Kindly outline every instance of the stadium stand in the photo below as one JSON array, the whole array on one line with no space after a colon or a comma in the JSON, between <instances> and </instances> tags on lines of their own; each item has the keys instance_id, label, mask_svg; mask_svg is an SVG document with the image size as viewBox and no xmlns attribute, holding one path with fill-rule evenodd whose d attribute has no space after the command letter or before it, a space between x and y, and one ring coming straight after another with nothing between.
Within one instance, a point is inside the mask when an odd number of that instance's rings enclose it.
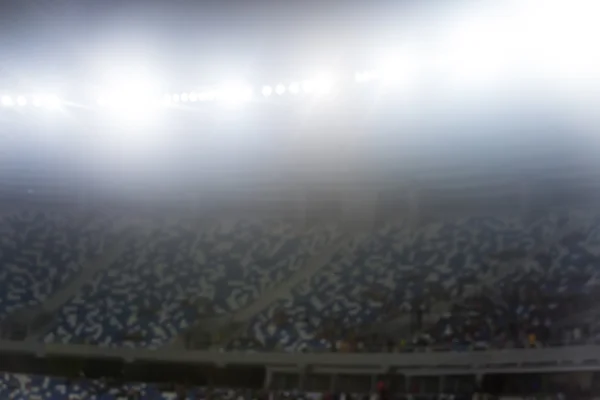
<instances>
[{"instance_id":1,"label":"stadium stand","mask_svg":"<svg viewBox=\"0 0 600 400\"><path fill-rule=\"evenodd\" d=\"M408 391L395 389L384 384L382 391L380 381L370 390L365 392L345 391L310 391L265 389L219 388L169 383L155 383L133 382L103 378L91 379L83 377L71 378L1 372L0 377L0 397L10 399L25 399L48 400L73 399L106 400L129 399L177 400L181 399L250 400L343 400L384 399L413 400L454 400L471 399L477 393L468 380L450 376L442 386L437 377L423 377L414 381ZM481 393L479 398L513 399L518 400L530 398L528 394L536 392L537 398L555 399L574 398L593 398L589 389L585 391L576 385L565 384L555 378L536 376L531 376L527 379L512 379L495 397L485 396ZM458 390L447 390L453 387Z\"/></svg>"},{"instance_id":2,"label":"stadium stand","mask_svg":"<svg viewBox=\"0 0 600 400\"><path fill-rule=\"evenodd\" d=\"M305 229L280 221L267 221L237 220L231 223L224 221L198 227L176 219L153 231L149 241L134 240L114 263L100 273L60 310L57 324L44 338L45 342L86 343L113 346L127 346L154 347L166 344L195 322L198 318L229 313L244 306L300 268L308 258L322 250L335 235L335 228L322 226Z\"/></svg>"},{"instance_id":3,"label":"stadium stand","mask_svg":"<svg viewBox=\"0 0 600 400\"><path fill-rule=\"evenodd\" d=\"M408 351L420 346L460 350L491 347L549 346L593 340L598 331L595 302L598 297L598 216L591 210L554 210L530 223L511 217L475 217L424 223L418 228L402 221L347 236L329 260L282 295L274 296L228 344L228 349L306 351ZM109 264L93 272L60 307L40 338L45 342L73 343L154 348L167 345L203 318L229 315L265 297L303 267L311 257L322 253L341 235L339 226L323 224L303 226L282 220L241 219L205 221L173 218L133 223L140 231L121 240L122 251ZM6 212L2 218L2 290L0 296L0 311L3 321L20 310L41 304L86 270L88 261L115 246L116 215L31 211Z\"/></svg>"},{"instance_id":4,"label":"stadium stand","mask_svg":"<svg viewBox=\"0 0 600 400\"><path fill-rule=\"evenodd\" d=\"M12 212L5 212L0 218L0 319L4 319L17 310L41 304L53 293L81 271L87 260L101 253L108 242L113 239L110 235L113 222L110 217L101 215L88 216L75 212L71 213L33 210L19 210Z\"/></svg>"},{"instance_id":5,"label":"stadium stand","mask_svg":"<svg viewBox=\"0 0 600 400\"><path fill-rule=\"evenodd\" d=\"M1 373L0 378L0 394L3 398L52 400L57 399L118 399L122 398L151 399L176 399L176 393L162 392L154 385L142 383L118 384L108 384L106 380L76 379L6 373Z\"/></svg>"},{"instance_id":6,"label":"stadium stand","mask_svg":"<svg viewBox=\"0 0 600 400\"><path fill-rule=\"evenodd\" d=\"M254 319L243 340L234 341L230 347L242 346L249 342L264 348L290 351L347 350L352 351L405 350L414 345L442 345L465 349L472 347L534 345L548 344L577 332L572 340L579 340L590 331L579 320L577 326L558 330L559 322L569 311L589 308L596 293L598 274L596 249L599 243L597 215L582 211L562 211L549 214L529 225L519 219L503 218L472 218L428 224L418 229L403 225L390 225L347 244L327 267L294 289L292 297L279 300ZM401 319L403 315L412 317L412 329L391 329L366 335L363 328ZM431 324L423 323L423 314L435 317Z\"/></svg>"},{"instance_id":7,"label":"stadium stand","mask_svg":"<svg viewBox=\"0 0 600 400\"><path fill-rule=\"evenodd\" d=\"M116 223L116 216L34 211L6 212L2 218L3 295L2 312L5 317L27 308L43 304L85 271L94 259L114 248L120 249L115 258L78 287L78 291L61 306L48 331L40 337L44 342L154 348L168 344L204 316L230 315L275 289L307 264L309 259L335 247L331 259L306 279L293 287L286 298L274 297L267 307L251 319L242 335L229 342L229 349L304 351L417 351L422 347L460 351L500 347L533 347L580 344L595 339L597 325L599 218L592 210L553 211L529 224L520 218L469 218L442 220L415 226L398 222L344 236L339 248L332 245L340 238L340 226L321 224L302 226L281 220L246 219L203 221L173 219L131 222L136 229L133 235L120 235L127 222ZM36 374L0 373L0 397L15 399L177 399L339 399L343 396L322 390L315 392L261 392L226 388L221 390L171 384L131 383L127 380L50 377ZM460 392L451 379L431 381L414 378L393 397L399 399L470 398L472 385ZM518 396L543 390L530 378L521 383L512 381L502 389ZM581 390L545 384L543 389L552 394ZM363 399L373 393L343 394L344 399ZM347 381L333 379L335 385L345 386Z\"/></svg>"}]
</instances>

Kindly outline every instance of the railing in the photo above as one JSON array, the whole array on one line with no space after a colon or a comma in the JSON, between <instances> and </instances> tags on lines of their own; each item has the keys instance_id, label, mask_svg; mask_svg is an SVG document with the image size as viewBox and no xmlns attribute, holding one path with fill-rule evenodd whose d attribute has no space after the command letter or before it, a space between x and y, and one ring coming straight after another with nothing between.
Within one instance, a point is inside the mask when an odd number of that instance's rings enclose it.
<instances>
[{"instance_id":1,"label":"railing","mask_svg":"<svg viewBox=\"0 0 600 400\"><path fill-rule=\"evenodd\" d=\"M476 352L437 352L429 351L410 353L323 353L319 354L293 353L255 353L181 350L167 349L154 350L104 347L99 346L29 343L9 341L0 341L0 352L6 354L25 355L37 357L61 357L65 356L84 359L107 359L131 361L161 361L223 366L227 365L250 366L275 366L297 368L304 368L311 366L315 371L318 367L333 368L354 368L358 366L379 371L392 369L410 371L421 374L491 373L512 371L528 372L543 371L569 371L600 370L600 345L587 345L551 348L488 350Z\"/></svg>"}]
</instances>

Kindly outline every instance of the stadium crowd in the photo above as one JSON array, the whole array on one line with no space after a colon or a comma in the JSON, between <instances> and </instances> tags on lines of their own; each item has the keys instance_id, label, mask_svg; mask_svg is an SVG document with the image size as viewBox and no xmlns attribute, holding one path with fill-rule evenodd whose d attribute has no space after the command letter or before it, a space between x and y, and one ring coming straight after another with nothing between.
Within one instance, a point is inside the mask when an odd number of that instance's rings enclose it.
<instances>
[{"instance_id":1,"label":"stadium crowd","mask_svg":"<svg viewBox=\"0 0 600 400\"><path fill-rule=\"evenodd\" d=\"M265 295L309 264L313 259L341 236L343 240L329 261L292 287L290 291L253 317L243 332L218 346L227 349L282 351L412 351L424 348L444 350L484 349L490 347L524 347L572 344L596 340L598 329L595 306L598 297L600 237L598 229L599 215L589 210L568 210L550 211L531 223L512 217L477 217L442 220L414 227L404 222L390 222L372 231L342 236L340 227L326 224L302 225L281 220L241 219L223 220L193 220L182 218L136 221L125 236L126 219L103 213L24 211L6 212L0 220L0 315L3 319L19 310L41 304L82 272L96 256L121 245L122 252L104 268L99 269L58 308L52 323L40 337L44 342L85 343L105 346L156 347L168 344L204 317L229 315Z\"/></svg>"},{"instance_id":2,"label":"stadium crowd","mask_svg":"<svg viewBox=\"0 0 600 400\"><path fill-rule=\"evenodd\" d=\"M553 213L527 226L517 219L475 218L445 223L434 223L417 230L402 226L386 227L343 248L329 264L310 279L296 287L291 298L281 300L256 317L246 334L255 343L290 351L326 350L341 351L406 351L419 347L428 347L461 349L515 346L537 346L574 343L595 338L593 311L597 297L598 259L596 254L598 242L597 219L592 215L572 213ZM392 321L401 322L410 318L409 330ZM380 331L366 328L380 325ZM424 321L433 314L434 320ZM576 314L576 318L564 318Z\"/></svg>"},{"instance_id":3,"label":"stadium crowd","mask_svg":"<svg viewBox=\"0 0 600 400\"><path fill-rule=\"evenodd\" d=\"M4 212L0 219L0 280L1 284L0 297L0 319L7 317L11 313L22 308L41 304L84 267L86 260L99 254L114 238L114 222L111 217L99 214L92 217L76 213L62 212L61 213L35 210L20 210L13 212Z\"/></svg>"}]
</instances>

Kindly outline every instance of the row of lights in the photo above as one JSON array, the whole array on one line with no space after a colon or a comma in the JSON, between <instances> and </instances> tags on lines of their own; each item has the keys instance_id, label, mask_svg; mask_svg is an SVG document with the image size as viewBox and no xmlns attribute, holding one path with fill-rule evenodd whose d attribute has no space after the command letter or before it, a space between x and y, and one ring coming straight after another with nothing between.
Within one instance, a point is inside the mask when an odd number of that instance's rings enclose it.
<instances>
[{"instance_id":1,"label":"row of lights","mask_svg":"<svg viewBox=\"0 0 600 400\"><path fill-rule=\"evenodd\" d=\"M163 103L167 105L182 103L189 103L213 101L236 102L243 102L251 100L254 94L254 90L251 86L241 83L235 83L233 84L226 84L219 88L206 91L195 91L172 94L165 95ZM287 93L294 95L306 94L319 95L323 96L331 93L335 83L335 79L328 75L321 75L314 79L294 82L289 84L279 83L275 85L263 85L260 92L265 99L274 96L282 96Z\"/></svg>"},{"instance_id":2,"label":"row of lights","mask_svg":"<svg viewBox=\"0 0 600 400\"><path fill-rule=\"evenodd\" d=\"M313 80L307 80L300 82L293 82L288 85L282 83L272 86L267 85L263 86L261 92L264 97L269 97L273 94L280 96L284 95L287 92L292 95L297 95L302 93L307 94L327 95L332 91L335 80L328 76L323 75Z\"/></svg>"},{"instance_id":3,"label":"row of lights","mask_svg":"<svg viewBox=\"0 0 600 400\"><path fill-rule=\"evenodd\" d=\"M53 109L58 109L61 105L62 101L58 96L50 94L45 94L43 95L37 95L31 96L19 95L15 97L8 95L0 95L0 106L5 108L20 107L24 107L30 105L40 108Z\"/></svg>"},{"instance_id":4,"label":"row of lights","mask_svg":"<svg viewBox=\"0 0 600 400\"><path fill-rule=\"evenodd\" d=\"M148 108L161 105L168 106L184 103L209 102L216 101L228 103L243 103L251 100L255 96L252 86L238 82L223 85L209 90L195 91L164 95L162 99L154 94L141 90L121 89L100 95L97 99L97 105L103 108L119 108L135 104L139 107ZM276 96L283 96L287 94L294 96L304 95L323 96L331 94L338 80L327 74L321 74L312 79L291 82L287 84L263 85L259 93L265 98ZM0 96L0 107L7 108L17 108L29 106L50 109L58 109L63 103L59 97L53 94L25 95L12 96L6 94ZM364 83L379 79L379 73L372 72L357 72L354 77L357 83Z\"/></svg>"},{"instance_id":5,"label":"row of lights","mask_svg":"<svg viewBox=\"0 0 600 400\"><path fill-rule=\"evenodd\" d=\"M293 96L302 94L326 95L331 93L336 82L331 76L323 74L315 79L293 82L289 84L279 83L275 85L264 85L261 89L261 94L266 98L273 96L282 96L288 93ZM374 81L381 80L387 83L397 83L409 77L406 70L402 68L399 68L394 71L382 71L374 70L354 73L354 80L360 84ZM218 100L219 98L228 97L227 95L223 95L218 91L194 92L186 92L178 94L165 95L165 103L169 104L176 103L198 102ZM252 88L248 86L241 86L237 89L229 90L229 94L236 94L240 97L249 99L252 95Z\"/></svg>"},{"instance_id":6,"label":"row of lights","mask_svg":"<svg viewBox=\"0 0 600 400\"><path fill-rule=\"evenodd\" d=\"M253 88L247 85L240 84L236 85L232 85L219 89L204 91L195 91L171 94L164 95L163 105L172 105L180 103L191 103L223 100L233 102L242 102L250 100L253 96ZM330 75L323 74L314 79L299 81L295 81L288 84L280 83L273 85L263 85L259 93L265 98L269 98L273 96L283 96L287 94L292 96L305 95L325 96L331 94L337 81L337 80ZM374 70L354 73L354 81L361 84L379 80L387 84L396 84L403 81L409 77L403 69L401 68L392 71L380 71ZM104 104L107 103L103 100L98 103Z\"/></svg>"}]
</instances>

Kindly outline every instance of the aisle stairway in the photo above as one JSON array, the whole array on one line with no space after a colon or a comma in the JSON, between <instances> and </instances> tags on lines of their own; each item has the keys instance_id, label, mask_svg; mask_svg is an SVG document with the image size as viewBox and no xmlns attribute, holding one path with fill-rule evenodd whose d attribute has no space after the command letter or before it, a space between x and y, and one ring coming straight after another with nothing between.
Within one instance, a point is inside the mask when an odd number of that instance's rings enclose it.
<instances>
[{"instance_id":1,"label":"aisle stairway","mask_svg":"<svg viewBox=\"0 0 600 400\"><path fill-rule=\"evenodd\" d=\"M577 231L577 229L569 229L565 232L558 232L546 241L532 248L526 253L512 259L496 263L498 268L493 268L479 281L477 286L471 285L466 287L461 297L453 301L439 301L429 305L429 311L423 315L422 320L421 330L426 330L434 325L444 314L448 313L453 305L469 297L485 292L488 297L500 296L496 289L498 283L528 262L532 260L538 254L546 251L561 240ZM361 334L375 333L385 335L393 335L396 337L410 337L412 333L411 324L413 320L410 313L405 313L391 320L383 322L372 324L359 330Z\"/></svg>"},{"instance_id":2,"label":"aisle stairway","mask_svg":"<svg viewBox=\"0 0 600 400\"><path fill-rule=\"evenodd\" d=\"M330 261L333 256L348 239L347 235L342 235L336 239L322 252L314 256L306 262L305 266L297 271L279 285L271 290L267 291L253 302L233 313L226 316L199 320L196 325L177 338L172 345L177 348L183 347L190 337L194 337L201 342L206 342L207 346L210 340L205 340L209 335L212 339L211 346L220 347L231 339L239 335L246 330L248 322L256 315L278 300L291 295L291 290L301 282L309 279Z\"/></svg>"},{"instance_id":3,"label":"aisle stairway","mask_svg":"<svg viewBox=\"0 0 600 400\"><path fill-rule=\"evenodd\" d=\"M62 306L80 291L84 285L88 282L98 273L107 267L116 260L123 251L125 247L126 240L116 241L105 250L102 255L90 261L83 267L79 273L70 280L60 289L51 295L44 303L39 306L24 310L18 310L10 319L15 322L17 326L27 326L25 341L38 341L54 322L54 316ZM121 238L126 236L117 235Z\"/></svg>"}]
</instances>

